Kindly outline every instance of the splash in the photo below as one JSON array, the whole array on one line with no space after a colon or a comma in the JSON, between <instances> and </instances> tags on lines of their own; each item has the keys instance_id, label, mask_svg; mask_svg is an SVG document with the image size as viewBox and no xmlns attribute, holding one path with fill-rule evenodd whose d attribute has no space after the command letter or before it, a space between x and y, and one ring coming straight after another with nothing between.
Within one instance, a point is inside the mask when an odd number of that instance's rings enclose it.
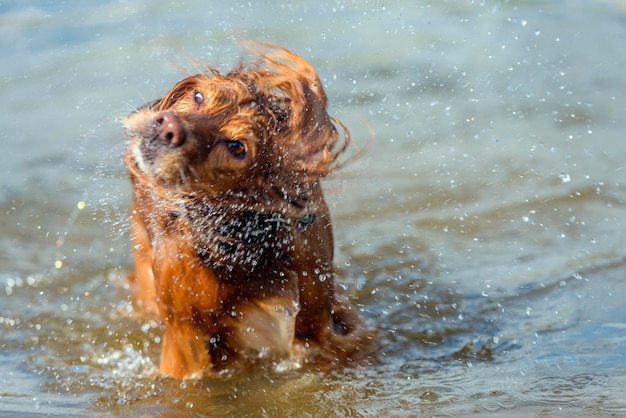
<instances>
[{"instance_id":1,"label":"splash","mask_svg":"<svg viewBox=\"0 0 626 418\"><path fill-rule=\"evenodd\" d=\"M87 237L92 234L95 238L91 242L101 240L104 228L106 239L115 240L126 237L128 233L128 207L130 186L126 177L126 170L123 163L122 156L125 144L121 142L106 152L100 159L89 176L89 180L80 182L87 185L73 206L64 227L58 235L55 245L57 249L57 255L53 263L56 270L61 269L68 264L69 254L77 250L68 248L67 242L73 238L78 241L85 242ZM85 230L82 226L96 226ZM80 233L77 233L80 225Z\"/></svg>"}]
</instances>

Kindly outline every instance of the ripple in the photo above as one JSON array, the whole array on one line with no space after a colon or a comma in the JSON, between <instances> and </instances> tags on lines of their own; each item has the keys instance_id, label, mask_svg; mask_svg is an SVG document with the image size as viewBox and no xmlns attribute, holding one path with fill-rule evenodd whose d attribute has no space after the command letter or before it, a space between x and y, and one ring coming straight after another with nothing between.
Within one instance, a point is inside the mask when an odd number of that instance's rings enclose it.
<instances>
[{"instance_id":1,"label":"ripple","mask_svg":"<svg viewBox=\"0 0 626 418\"><path fill-rule=\"evenodd\" d=\"M602 395L606 388L608 380L607 375L598 373L582 373L577 375L558 377L546 377L535 382L527 389L521 391L521 401L525 403L537 405L562 406L581 406L589 403L590 400Z\"/></svg>"}]
</instances>

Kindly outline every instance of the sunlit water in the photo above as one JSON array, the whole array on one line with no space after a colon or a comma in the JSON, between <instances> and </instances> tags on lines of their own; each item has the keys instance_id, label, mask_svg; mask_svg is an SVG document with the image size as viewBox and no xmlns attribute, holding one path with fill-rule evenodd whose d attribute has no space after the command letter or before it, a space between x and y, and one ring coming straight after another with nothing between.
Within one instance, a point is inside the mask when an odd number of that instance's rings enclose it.
<instances>
[{"instance_id":1,"label":"sunlit water","mask_svg":"<svg viewBox=\"0 0 626 418\"><path fill-rule=\"evenodd\" d=\"M626 5L620 1L403 2L241 3L106 1L91 2L19 1L0 4L0 123L2 130L0 209L0 415L127 416L336 416L576 415L589 416L626 415L626 308L624 219L626 140ZM158 97L186 71L194 71L189 55L226 70L240 59L236 39L272 40L296 51L318 68L331 101L331 111L351 128L356 143L367 143L369 123L377 133L369 154L326 185L336 229L337 259L342 287L379 333L377 357L372 365L326 374L300 370L281 374L261 370L183 383L156 376L161 332L160 324L132 313L123 279L131 270L127 217L129 190L121 158L123 138L119 119L144 101Z\"/></svg>"}]
</instances>

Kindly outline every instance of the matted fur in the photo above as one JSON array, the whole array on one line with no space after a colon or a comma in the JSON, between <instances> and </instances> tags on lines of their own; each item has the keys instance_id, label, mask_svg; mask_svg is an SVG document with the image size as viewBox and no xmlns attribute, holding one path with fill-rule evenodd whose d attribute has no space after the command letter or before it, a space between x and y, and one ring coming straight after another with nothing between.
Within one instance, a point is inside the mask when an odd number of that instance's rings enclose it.
<instances>
[{"instance_id":1,"label":"matted fur","mask_svg":"<svg viewBox=\"0 0 626 418\"><path fill-rule=\"evenodd\" d=\"M133 185L132 236L136 271L129 278L140 306L159 313L165 325L160 372L176 378L198 377L214 369L236 364L288 362L326 368L367 357L371 351L373 334L347 302L336 299L334 288L332 227L319 180L337 169L350 140L346 127L326 113L327 100L318 76L308 63L292 52L272 44L254 44L252 50L259 58L224 75L210 69L179 81L162 97L129 116L125 122L128 144L125 158Z\"/></svg>"}]
</instances>

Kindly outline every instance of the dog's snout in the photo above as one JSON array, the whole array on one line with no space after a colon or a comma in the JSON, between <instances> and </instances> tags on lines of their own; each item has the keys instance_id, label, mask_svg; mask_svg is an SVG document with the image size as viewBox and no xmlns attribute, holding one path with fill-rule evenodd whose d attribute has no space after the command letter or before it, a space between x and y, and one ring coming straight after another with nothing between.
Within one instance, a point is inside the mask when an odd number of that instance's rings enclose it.
<instances>
[{"instance_id":1,"label":"dog's snout","mask_svg":"<svg viewBox=\"0 0 626 418\"><path fill-rule=\"evenodd\" d=\"M155 127L156 137L162 144L174 147L178 147L184 144L186 137L186 132L180 119L172 112L166 111L162 111L157 114L155 118Z\"/></svg>"}]
</instances>

